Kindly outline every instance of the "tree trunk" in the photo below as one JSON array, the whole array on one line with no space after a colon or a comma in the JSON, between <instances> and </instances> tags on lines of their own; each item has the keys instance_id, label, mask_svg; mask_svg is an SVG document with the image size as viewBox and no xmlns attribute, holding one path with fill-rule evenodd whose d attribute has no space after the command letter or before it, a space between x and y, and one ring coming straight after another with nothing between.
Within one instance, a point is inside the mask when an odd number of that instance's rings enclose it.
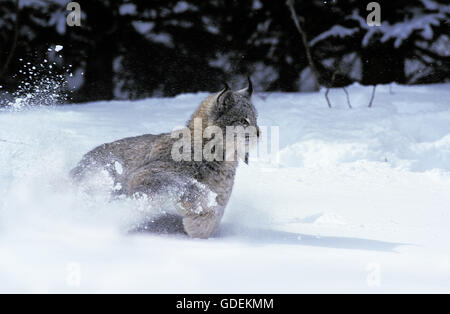
<instances>
[{"instance_id":1,"label":"tree trunk","mask_svg":"<svg viewBox=\"0 0 450 314\"><path fill-rule=\"evenodd\" d=\"M80 98L84 98L84 100L94 101L99 100L110 100L114 97L113 93L114 87L113 76L114 78L113 63L114 56L112 51L114 49L108 40L100 40L91 50L87 57L86 63L86 67L84 75L84 84L80 91Z\"/></svg>"},{"instance_id":2,"label":"tree trunk","mask_svg":"<svg viewBox=\"0 0 450 314\"><path fill-rule=\"evenodd\" d=\"M87 0L81 0L80 5L87 17L87 21L82 21L82 28L84 22L91 30L92 40L86 58L86 65L84 73L84 83L78 94L78 101L112 100L114 96L114 75L113 64L116 47L114 37L114 33L117 27L115 20L118 14L116 5L113 1Z\"/></svg>"},{"instance_id":3,"label":"tree trunk","mask_svg":"<svg viewBox=\"0 0 450 314\"><path fill-rule=\"evenodd\" d=\"M301 22L295 10L293 0L287 0L286 3L291 13L291 17L293 20L297 30L301 37L303 46L304 46L307 59L312 75L314 82L315 90L320 90L320 80L319 73L314 62L309 45L309 42L307 34L301 24Z\"/></svg>"}]
</instances>

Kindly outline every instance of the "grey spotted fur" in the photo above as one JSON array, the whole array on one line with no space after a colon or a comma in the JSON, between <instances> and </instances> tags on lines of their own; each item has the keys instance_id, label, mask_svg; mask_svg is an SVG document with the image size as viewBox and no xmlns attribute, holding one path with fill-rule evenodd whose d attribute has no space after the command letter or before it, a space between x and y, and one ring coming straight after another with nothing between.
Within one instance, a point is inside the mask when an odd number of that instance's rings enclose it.
<instances>
[{"instance_id":1,"label":"grey spotted fur","mask_svg":"<svg viewBox=\"0 0 450 314\"><path fill-rule=\"evenodd\" d=\"M171 155L172 145L177 139L171 138L170 132L157 135L145 135L123 139L110 143L103 144L89 152L84 156L77 167L72 170L71 174L78 182L97 169L106 169L113 178L116 183L120 183L120 193L131 196L141 193L152 195L157 195L169 191L176 191L175 200L176 213L181 216L184 230L190 237L199 238L207 238L214 234L218 227L231 194L238 161L174 161ZM193 132L194 118L202 118L203 127L214 125L221 127L224 133L224 140L226 126L249 125L257 127L257 113L251 101L253 89L249 79L249 86L245 89L237 91L230 90L228 86L221 92L211 95L204 100L194 113L186 126ZM214 202L209 199L208 190L216 196ZM120 174L114 166L117 161L121 164Z\"/></svg>"}]
</instances>

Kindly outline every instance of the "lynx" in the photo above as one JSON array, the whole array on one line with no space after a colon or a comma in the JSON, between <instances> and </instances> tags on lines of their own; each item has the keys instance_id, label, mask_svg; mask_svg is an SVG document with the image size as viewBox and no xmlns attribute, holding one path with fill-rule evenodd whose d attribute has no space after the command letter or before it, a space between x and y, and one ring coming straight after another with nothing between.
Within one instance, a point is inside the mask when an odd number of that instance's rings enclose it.
<instances>
[{"instance_id":1,"label":"lynx","mask_svg":"<svg viewBox=\"0 0 450 314\"><path fill-rule=\"evenodd\" d=\"M224 158L217 160L208 161L204 158L199 161L193 159L175 161L172 155L173 145L180 139L174 138L169 132L157 135L148 134L140 136L122 139L114 142L101 145L86 154L75 169L71 171L72 178L80 182L98 169L106 170L119 188L114 192L131 197L144 194L152 198L164 197L180 219L184 230L192 238L207 238L213 235L217 230L232 192L236 170L239 162L238 158L231 160ZM194 121L201 121L201 128L205 130L209 126L216 126L223 130L223 139L227 128L231 126L252 127L257 130L255 137L259 137L259 129L257 125L257 112L251 100L253 90L252 83L249 77L248 85L245 89L234 91L227 86L221 91L209 96L204 100L193 114L186 127L190 132L194 132ZM248 163L248 152L243 160ZM245 143L249 144L247 136ZM223 154L227 153L225 148Z\"/></svg>"}]
</instances>

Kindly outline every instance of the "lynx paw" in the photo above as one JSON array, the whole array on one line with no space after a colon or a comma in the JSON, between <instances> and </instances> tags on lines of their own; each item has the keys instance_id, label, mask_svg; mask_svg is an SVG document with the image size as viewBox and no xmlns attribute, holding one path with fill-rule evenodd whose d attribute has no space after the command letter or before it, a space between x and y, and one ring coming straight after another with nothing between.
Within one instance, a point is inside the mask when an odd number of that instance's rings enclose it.
<instances>
[{"instance_id":1,"label":"lynx paw","mask_svg":"<svg viewBox=\"0 0 450 314\"><path fill-rule=\"evenodd\" d=\"M199 238L204 239L208 238L214 234L217 229L219 224L219 220L215 215L211 214L204 214L206 215L201 215L190 217L185 217L183 220L183 224L185 232L192 238Z\"/></svg>"}]
</instances>

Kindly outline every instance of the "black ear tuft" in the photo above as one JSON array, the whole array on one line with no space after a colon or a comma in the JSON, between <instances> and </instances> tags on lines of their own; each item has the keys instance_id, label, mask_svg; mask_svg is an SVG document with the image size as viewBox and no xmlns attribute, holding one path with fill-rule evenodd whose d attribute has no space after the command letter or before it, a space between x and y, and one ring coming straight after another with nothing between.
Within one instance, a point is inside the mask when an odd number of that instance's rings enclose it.
<instances>
[{"instance_id":1,"label":"black ear tuft","mask_svg":"<svg viewBox=\"0 0 450 314\"><path fill-rule=\"evenodd\" d=\"M252 96L253 92L253 86L250 76L247 76L248 82L247 92L250 98Z\"/></svg>"},{"instance_id":2,"label":"black ear tuft","mask_svg":"<svg viewBox=\"0 0 450 314\"><path fill-rule=\"evenodd\" d=\"M224 88L219 94L217 97L216 101L217 109L219 109L219 111L223 111L229 108L233 103L233 97L232 92L228 84L224 82L225 87Z\"/></svg>"},{"instance_id":3,"label":"black ear tuft","mask_svg":"<svg viewBox=\"0 0 450 314\"><path fill-rule=\"evenodd\" d=\"M248 87L247 87L243 89L237 92L248 98L252 98L251 97L253 93L253 85L251 80L249 76L247 76L248 82Z\"/></svg>"},{"instance_id":4,"label":"black ear tuft","mask_svg":"<svg viewBox=\"0 0 450 314\"><path fill-rule=\"evenodd\" d=\"M222 93L221 94L217 99L217 107L218 111L223 112L229 109L234 103L233 92L229 90Z\"/></svg>"},{"instance_id":5,"label":"black ear tuft","mask_svg":"<svg viewBox=\"0 0 450 314\"><path fill-rule=\"evenodd\" d=\"M229 85L225 82L224 84L224 88L219 94L217 97L216 101L217 105L220 103L221 98L226 92L230 90L230 89Z\"/></svg>"}]
</instances>

